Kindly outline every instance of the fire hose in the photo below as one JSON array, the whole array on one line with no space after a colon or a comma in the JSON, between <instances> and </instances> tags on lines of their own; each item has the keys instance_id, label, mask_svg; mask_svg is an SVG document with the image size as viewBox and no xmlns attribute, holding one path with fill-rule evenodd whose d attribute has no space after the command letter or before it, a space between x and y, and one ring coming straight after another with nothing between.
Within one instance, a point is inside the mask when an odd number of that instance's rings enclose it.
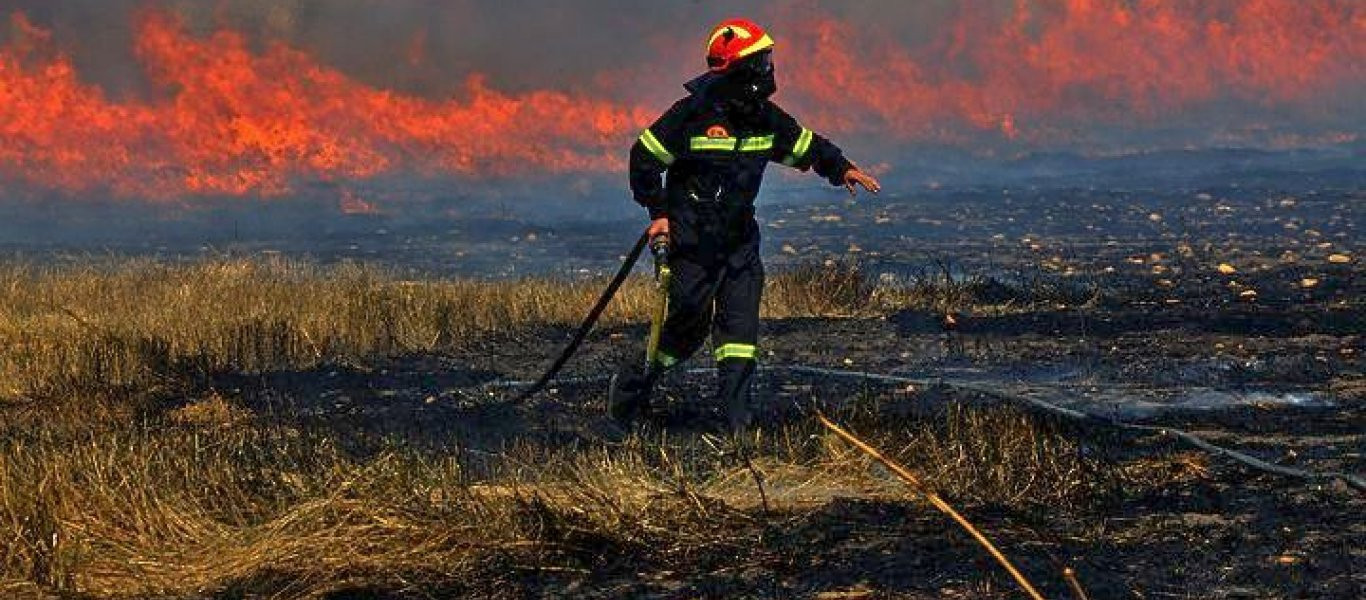
<instances>
[{"instance_id":1,"label":"fire hose","mask_svg":"<svg viewBox=\"0 0 1366 600\"><path fill-rule=\"evenodd\" d=\"M522 403L541 391L556 377L564 366L574 355L634 268L644 250L648 245L655 257L658 277L662 288L667 290L668 278L672 276L667 264L667 238L660 236L650 240L648 231L642 233L623 261L617 272L561 353L544 374L514 398L513 403ZM656 312L647 349L647 360L652 361L656 352L664 314L668 308L666 295Z\"/></svg>"}]
</instances>

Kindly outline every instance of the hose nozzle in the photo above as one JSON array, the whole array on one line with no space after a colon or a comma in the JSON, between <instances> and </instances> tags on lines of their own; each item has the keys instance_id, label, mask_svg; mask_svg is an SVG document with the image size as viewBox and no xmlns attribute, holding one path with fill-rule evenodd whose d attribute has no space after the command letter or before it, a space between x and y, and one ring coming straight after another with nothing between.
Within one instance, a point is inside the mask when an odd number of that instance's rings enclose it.
<instances>
[{"instance_id":1,"label":"hose nozzle","mask_svg":"<svg viewBox=\"0 0 1366 600\"><path fill-rule=\"evenodd\" d=\"M652 320L646 351L646 360L647 368L653 369L658 366L659 346L664 322L667 318L669 299L669 293L672 277L672 273L668 262L669 240L668 235L657 235L649 241L649 246L655 261L655 277L659 293Z\"/></svg>"},{"instance_id":2,"label":"hose nozzle","mask_svg":"<svg viewBox=\"0 0 1366 600\"><path fill-rule=\"evenodd\" d=\"M667 262L669 247L669 239L667 235L659 235L651 239L649 245L652 254L657 263L662 263Z\"/></svg>"},{"instance_id":3,"label":"hose nozzle","mask_svg":"<svg viewBox=\"0 0 1366 600\"><path fill-rule=\"evenodd\" d=\"M662 281L664 275L669 269L668 263L669 245L670 247L668 235L658 235L650 241L649 246L655 262L656 279Z\"/></svg>"}]
</instances>

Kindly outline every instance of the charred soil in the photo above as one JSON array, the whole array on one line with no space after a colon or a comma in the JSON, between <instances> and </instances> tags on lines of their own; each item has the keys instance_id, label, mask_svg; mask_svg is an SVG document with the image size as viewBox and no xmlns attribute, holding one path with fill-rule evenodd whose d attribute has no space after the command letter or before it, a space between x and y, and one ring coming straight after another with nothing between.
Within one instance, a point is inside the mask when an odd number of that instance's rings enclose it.
<instances>
[{"instance_id":1,"label":"charred soil","mask_svg":"<svg viewBox=\"0 0 1366 600\"><path fill-rule=\"evenodd\" d=\"M1366 496L1340 481L1290 479L1201 451L1159 431L1173 427L1269 462L1315 472L1366 473L1366 306L1357 248L1303 247L1288 258L1264 240L1239 253L1176 238L1055 261L1033 236L1011 261L885 275L839 262L785 269L768 287L755 432L739 440L723 436L708 363L695 358L663 381L648 419L623 429L604 416L606 374L640 355L651 289L636 280L557 384L524 404L509 403L515 389L550 363L595 292L593 283L411 281L352 266L330 270L245 262L68 270L15 267L5 272L2 457L0 470L0 594L23 597L614 598L1016 598L1014 584L970 539L892 475L813 423L813 409L824 411L908 466L988 534L1048 597L1071 597L1061 571L1073 567L1093 598L1359 598L1366 594ZM1096 416L1081 422L1038 410L1018 398L1035 398ZM1110 419L1155 426L1151 433L1116 429ZM915 383L863 377L859 373L899 375ZM792 365L844 372L824 376Z\"/></svg>"}]
</instances>

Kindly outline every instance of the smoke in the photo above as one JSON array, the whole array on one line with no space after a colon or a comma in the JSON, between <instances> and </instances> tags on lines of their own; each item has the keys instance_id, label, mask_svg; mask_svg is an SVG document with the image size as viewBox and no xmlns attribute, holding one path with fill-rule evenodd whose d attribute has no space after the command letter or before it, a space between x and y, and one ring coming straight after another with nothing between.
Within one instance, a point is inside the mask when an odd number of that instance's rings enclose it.
<instances>
[{"instance_id":1,"label":"smoke","mask_svg":"<svg viewBox=\"0 0 1366 600\"><path fill-rule=\"evenodd\" d=\"M458 81L473 73L484 73L497 88L513 93L539 89L586 89L597 74L618 71L665 71L682 78L703 66L697 53L707 26L734 14L770 18L813 7L791 3L775 9L770 2L747 1L719 3L690 0L659 0L646 6L626 0L602 0L569 4L521 0L452 0L434 3L428 0L116 0L10 0L8 12L24 12L37 26L54 31L63 47L71 51L84 78L110 88L128 92L144 83L134 52L137 34L135 15L151 10L177 15L189 32L201 36L223 28L241 32L256 42L281 39L371 85L436 96L459 91ZM941 21L954 3L939 0L913 3L886 1L831 5L820 10L857 21L889 25L900 33L924 37L933 22ZM659 58L687 59L676 64L662 64Z\"/></svg>"},{"instance_id":2,"label":"smoke","mask_svg":"<svg viewBox=\"0 0 1366 600\"><path fill-rule=\"evenodd\" d=\"M1241 147L1290 148L1356 141L1366 117L1366 3L1353 0L1008 0L713 2L692 1L549 3L530 0L157 0L9 0L0 27L0 192L145 200L190 206L214 198L281 198L327 190L343 210L364 212L374 207L346 184L409 177L487 187L493 181L554 176L582 181L619 175L632 137L682 91L679 84L702 69L701 42L708 26L724 17L746 14L768 25L779 42L780 102L811 126L836 138L858 161L895 174L939 148L998 158L1057 151L1108 155L1176 148Z\"/></svg>"}]
</instances>

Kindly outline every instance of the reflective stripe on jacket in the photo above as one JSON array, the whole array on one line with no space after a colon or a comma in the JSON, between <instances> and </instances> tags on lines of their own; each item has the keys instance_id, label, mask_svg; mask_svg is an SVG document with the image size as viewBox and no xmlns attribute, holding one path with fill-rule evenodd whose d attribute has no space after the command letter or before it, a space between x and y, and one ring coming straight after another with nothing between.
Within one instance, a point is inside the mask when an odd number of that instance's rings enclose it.
<instances>
[{"instance_id":1,"label":"reflective stripe on jacket","mask_svg":"<svg viewBox=\"0 0 1366 600\"><path fill-rule=\"evenodd\" d=\"M679 101L639 136L630 153L630 182L634 198L655 217L670 212L670 207L686 203L713 203L735 209L752 206L768 163L775 162L804 171L813 169L833 185L841 185L845 174L851 166L838 147L825 138L806 128L770 100L750 111L727 110L726 105L704 102L691 96ZM732 214L745 214L744 210L728 210Z\"/></svg>"}]
</instances>

